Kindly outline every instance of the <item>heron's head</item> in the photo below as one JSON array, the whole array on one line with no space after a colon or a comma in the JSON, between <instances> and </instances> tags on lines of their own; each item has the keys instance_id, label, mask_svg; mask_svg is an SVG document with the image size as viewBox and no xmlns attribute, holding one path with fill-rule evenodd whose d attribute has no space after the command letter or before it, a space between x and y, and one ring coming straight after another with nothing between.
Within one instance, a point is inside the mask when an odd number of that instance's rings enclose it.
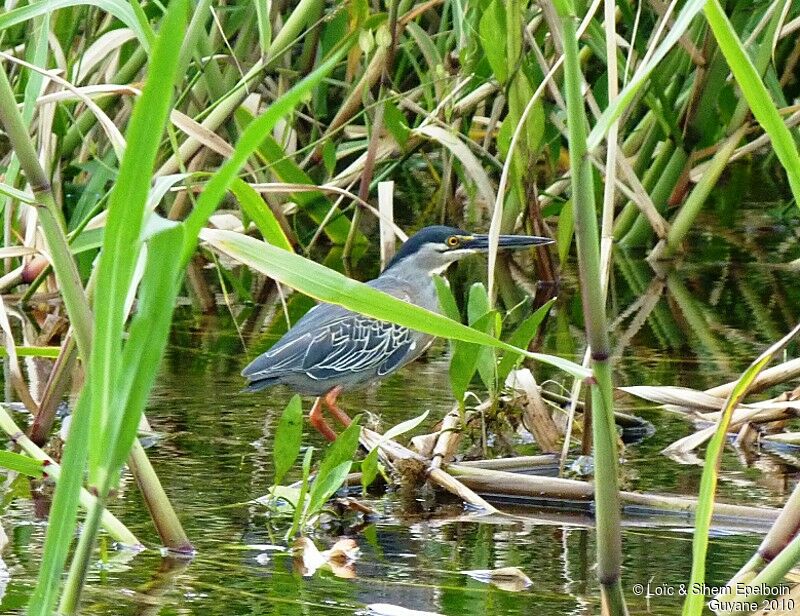
<instances>
[{"instance_id":1,"label":"heron's head","mask_svg":"<svg viewBox=\"0 0 800 616\"><path fill-rule=\"evenodd\" d=\"M455 261L472 254L489 252L489 236L484 234L473 234L450 226L429 226L419 231L405 242L388 265L386 270L396 267L417 268L430 274L440 273ZM517 249L553 243L552 239L535 236L510 235L499 235L498 249Z\"/></svg>"}]
</instances>

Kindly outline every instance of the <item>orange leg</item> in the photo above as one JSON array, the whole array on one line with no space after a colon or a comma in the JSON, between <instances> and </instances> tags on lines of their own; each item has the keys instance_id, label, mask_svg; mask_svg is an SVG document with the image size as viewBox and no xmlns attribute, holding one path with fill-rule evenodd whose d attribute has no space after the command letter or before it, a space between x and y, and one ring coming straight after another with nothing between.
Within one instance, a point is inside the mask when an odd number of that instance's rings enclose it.
<instances>
[{"instance_id":1,"label":"orange leg","mask_svg":"<svg viewBox=\"0 0 800 616\"><path fill-rule=\"evenodd\" d=\"M344 427L348 427L351 423L351 419L337 404L337 398L341 393L343 388L340 386L336 386L326 394L322 399L334 418Z\"/></svg>"},{"instance_id":2,"label":"orange leg","mask_svg":"<svg viewBox=\"0 0 800 616\"><path fill-rule=\"evenodd\" d=\"M332 429L326 421L322 413L322 397L317 397L311 411L309 414L309 423L325 438L329 441L335 441L337 437L336 433Z\"/></svg>"}]
</instances>

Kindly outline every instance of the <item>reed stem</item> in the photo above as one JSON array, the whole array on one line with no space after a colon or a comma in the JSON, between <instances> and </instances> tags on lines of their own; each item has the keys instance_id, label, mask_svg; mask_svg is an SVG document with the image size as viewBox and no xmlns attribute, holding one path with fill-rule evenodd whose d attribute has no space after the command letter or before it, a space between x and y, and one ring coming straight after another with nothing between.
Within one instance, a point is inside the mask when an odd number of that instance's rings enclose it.
<instances>
[{"instance_id":1,"label":"reed stem","mask_svg":"<svg viewBox=\"0 0 800 616\"><path fill-rule=\"evenodd\" d=\"M569 0L561 0L555 3L560 17L564 50L564 75L568 122L572 196L575 222L575 232L585 327L592 360L593 380L591 384L593 441L595 461L595 487L597 546L597 572L607 613L613 616L627 614L621 584L622 551L621 547L617 439L614 423L610 347L607 331L606 313L600 263L600 242L597 219L594 178L587 150L587 121L582 91L583 79L580 65L574 8Z\"/></svg>"}]
</instances>

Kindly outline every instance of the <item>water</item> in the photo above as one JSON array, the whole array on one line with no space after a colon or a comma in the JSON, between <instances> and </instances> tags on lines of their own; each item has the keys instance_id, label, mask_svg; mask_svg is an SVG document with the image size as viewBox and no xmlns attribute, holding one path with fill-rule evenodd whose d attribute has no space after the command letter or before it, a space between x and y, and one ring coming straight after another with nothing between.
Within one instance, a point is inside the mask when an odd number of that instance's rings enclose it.
<instances>
[{"instance_id":1,"label":"water","mask_svg":"<svg viewBox=\"0 0 800 616\"><path fill-rule=\"evenodd\" d=\"M357 613L373 602L450 615L599 614L599 592L593 569L595 542L587 512L516 509L517 521L484 522L426 491L411 496L398 490L367 499L380 515L360 529L327 527L311 535L321 550L331 546L340 531L350 532L362 548L353 579L341 579L323 571L307 578L294 573L289 555L262 547L283 542L270 534L264 508L251 502L266 492L271 482L272 429L289 393L279 388L259 395L238 394L243 383L237 374L248 359L271 344L275 336L255 336L245 354L227 311L205 318L182 308L176 320L168 355L146 414L160 437L148 452L199 554L190 562L161 558L157 539L131 478L126 477L112 508L151 549L137 555L108 549L107 562L92 569L82 613L107 616L194 614L212 615ZM767 345L797 323L799 300L795 273L779 265L799 256L791 229L777 225L764 211L752 209L735 220L735 232L696 234L693 254L677 264L658 293L653 309L637 328L635 312L626 312L653 280L653 272L640 255L630 254L616 260L611 291L611 319L620 321L611 336L617 346L617 384L673 384L704 389L734 378ZM680 519L629 515L625 520L623 585L633 613L679 614L681 585L689 579L692 537ZM451 408L446 344L438 344L429 355L373 388L346 397L347 410L377 412L386 427L430 409L426 429ZM2 555L9 575L0 607L1 613L21 613L35 580L44 534L48 494L20 478L4 484L1 521L11 541ZM619 407L639 414L656 426L656 434L626 449L622 481L625 489L693 495L697 493L701 468L677 463L659 453L663 447L693 430L682 418L620 396ZM729 449L725 455L719 493L728 502L780 506L795 483L797 471L791 456L764 453L746 461ZM574 272L568 271L545 337L544 350L572 357L580 351L580 312L575 297ZM758 530L718 531L710 542L708 584L724 584L751 554L762 538ZM517 566L535 582L527 591L513 594L470 579L462 571ZM646 597L633 591L649 583L652 594L670 592L674 595ZM297 297L290 307L300 313L308 304ZM565 378L543 369L542 374L567 385ZM698 228L714 227L710 214ZM323 444L311 433L305 443Z\"/></svg>"}]
</instances>

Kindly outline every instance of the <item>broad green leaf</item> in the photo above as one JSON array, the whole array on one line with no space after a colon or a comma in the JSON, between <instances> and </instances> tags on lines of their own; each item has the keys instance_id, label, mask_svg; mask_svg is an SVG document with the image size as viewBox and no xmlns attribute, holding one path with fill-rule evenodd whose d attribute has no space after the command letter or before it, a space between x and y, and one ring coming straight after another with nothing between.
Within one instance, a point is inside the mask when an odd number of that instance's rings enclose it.
<instances>
[{"instance_id":1,"label":"broad green leaf","mask_svg":"<svg viewBox=\"0 0 800 616\"><path fill-rule=\"evenodd\" d=\"M274 484L280 484L286 474L294 464L299 454L302 440L303 422L303 413L300 395L294 395L286 406L279 420L275 433L273 451L275 477Z\"/></svg>"},{"instance_id":2,"label":"broad green leaf","mask_svg":"<svg viewBox=\"0 0 800 616\"><path fill-rule=\"evenodd\" d=\"M140 22L130 4L122 0L40 0L40 1L10 10L4 13L0 13L0 31L42 15L49 14L61 8L90 5L95 6L117 18L133 31L144 48L149 51L154 39L152 29Z\"/></svg>"},{"instance_id":3,"label":"broad green leaf","mask_svg":"<svg viewBox=\"0 0 800 616\"><path fill-rule=\"evenodd\" d=\"M384 103L384 123L391 134L402 148L406 147L410 133L410 129L407 123L406 117L393 101L389 99Z\"/></svg>"},{"instance_id":4,"label":"broad green leaf","mask_svg":"<svg viewBox=\"0 0 800 616\"><path fill-rule=\"evenodd\" d=\"M499 337L496 324L498 313L492 310L487 289L482 283L474 283L469 290L467 315L470 326L494 337ZM496 360L494 348L483 345L479 346L473 345L469 352L474 353L474 365L470 379L476 368L485 386L491 391L496 390ZM453 373L451 368L451 378Z\"/></svg>"},{"instance_id":5,"label":"broad green leaf","mask_svg":"<svg viewBox=\"0 0 800 616\"><path fill-rule=\"evenodd\" d=\"M352 458L330 468L323 474L318 474L311 486L309 497L309 505L305 515L312 516L321 511L323 507L339 488L341 488L350 472L353 462ZM356 441L356 447L351 451L354 456L358 444Z\"/></svg>"},{"instance_id":6,"label":"broad green leaf","mask_svg":"<svg viewBox=\"0 0 800 616\"><path fill-rule=\"evenodd\" d=\"M439 276L434 276L433 278L437 293L439 303L444 315L455 321L461 322L461 316L455 298L449 285L443 277Z\"/></svg>"},{"instance_id":7,"label":"broad green leaf","mask_svg":"<svg viewBox=\"0 0 800 616\"><path fill-rule=\"evenodd\" d=\"M521 323L514 331L508 339L509 344L521 348L527 348L531 340L535 337L542 322L546 317L555 301L555 297L543 305ZM507 376L521 358L513 354L506 353L498 364L498 380L500 384L504 383Z\"/></svg>"},{"instance_id":8,"label":"broad green leaf","mask_svg":"<svg viewBox=\"0 0 800 616\"><path fill-rule=\"evenodd\" d=\"M202 238L217 250L303 293L321 301L338 305L373 318L396 323L435 336L497 347L555 366L579 378L587 378L590 374L589 370L566 359L519 349L484 333L441 315L424 309L379 291L305 258L271 246L266 243L238 233L222 230L204 229L201 234Z\"/></svg>"},{"instance_id":9,"label":"broad green leaf","mask_svg":"<svg viewBox=\"0 0 800 616\"><path fill-rule=\"evenodd\" d=\"M476 371L477 354L480 347L476 345L456 340L450 340L451 356L449 367L449 380L453 394L457 401L462 404L470 383ZM436 276L434 280L441 309L445 316L457 322L461 322L461 316L455 299L449 286L442 277Z\"/></svg>"},{"instance_id":10,"label":"broad green leaf","mask_svg":"<svg viewBox=\"0 0 800 616\"><path fill-rule=\"evenodd\" d=\"M320 464L315 478L310 487L307 514L312 515L319 511L332 495L340 488L349 472L354 457L358 447L361 428L358 424L359 417L355 417L348 427L328 446L325 456Z\"/></svg>"},{"instance_id":11,"label":"broad green leaf","mask_svg":"<svg viewBox=\"0 0 800 616\"><path fill-rule=\"evenodd\" d=\"M257 191L241 179L237 178L231 183L231 191L236 197L242 209L249 218L255 223L265 240L271 244L289 251L293 251L292 246L272 211Z\"/></svg>"},{"instance_id":12,"label":"broad green leaf","mask_svg":"<svg viewBox=\"0 0 800 616\"><path fill-rule=\"evenodd\" d=\"M509 69L506 54L506 16L505 7L500 0L492 0L481 16L479 23L480 42L493 73L499 83L505 86L509 76Z\"/></svg>"},{"instance_id":13,"label":"broad green leaf","mask_svg":"<svg viewBox=\"0 0 800 616\"><path fill-rule=\"evenodd\" d=\"M375 448L369 452L361 462L361 480L362 490L365 491L376 479L379 471L378 448Z\"/></svg>"},{"instance_id":14,"label":"broad green leaf","mask_svg":"<svg viewBox=\"0 0 800 616\"><path fill-rule=\"evenodd\" d=\"M487 350L490 354L492 349L482 345L459 341L455 341L449 369L449 374L451 386L458 401L462 402L476 371L480 370L482 379L485 385L490 388L491 378L494 373L493 364L494 360L492 355L486 355ZM472 322L471 327L478 331L489 332L496 315L497 311L491 311Z\"/></svg>"},{"instance_id":15,"label":"broad green leaf","mask_svg":"<svg viewBox=\"0 0 800 616\"><path fill-rule=\"evenodd\" d=\"M471 286L468 294L467 311L468 322L472 325L476 321L488 313L491 309L491 305L486 287L481 282L476 282Z\"/></svg>"},{"instance_id":16,"label":"broad green leaf","mask_svg":"<svg viewBox=\"0 0 800 616\"><path fill-rule=\"evenodd\" d=\"M43 476L43 463L39 460L34 459L29 456L9 451L0 450L0 467L32 477L38 478Z\"/></svg>"}]
</instances>

